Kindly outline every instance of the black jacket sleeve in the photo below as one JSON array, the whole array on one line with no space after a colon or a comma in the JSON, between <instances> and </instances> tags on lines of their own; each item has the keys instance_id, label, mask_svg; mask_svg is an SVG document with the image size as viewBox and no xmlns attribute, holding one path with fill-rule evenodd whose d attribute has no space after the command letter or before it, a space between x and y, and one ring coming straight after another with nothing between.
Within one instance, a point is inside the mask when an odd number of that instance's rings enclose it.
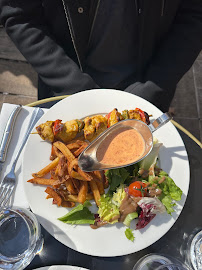
<instances>
[{"instance_id":1,"label":"black jacket sleeve","mask_svg":"<svg viewBox=\"0 0 202 270\"><path fill-rule=\"evenodd\" d=\"M143 84L135 84L132 86L125 90L138 95L146 99L164 111L167 111L172 100L177 84L182 77L190 68L200 52L202 48L202 0L182 0L174 22L169 32L159 45L145 73L144 77Z\"/></svg>"},{"instance_id":2,"label":"black jacket sleeve","mask_svg":"<svg viewBox=\"0 0 202 270\"><path fill-rule=\"evenodd\" d=\"M52 89L52 93L48 93L47 96L63 94L71 94L86 89L99 88L90 76L81 72L77 64L68 57L64 51L54 40L49 32L44 20L42 4L40 0L35 0L31 1L27 0L0 0L0 22L2 23L11 39L19 50L39 75L40 79L48 86Z\"/></svg>"}]
</instances>

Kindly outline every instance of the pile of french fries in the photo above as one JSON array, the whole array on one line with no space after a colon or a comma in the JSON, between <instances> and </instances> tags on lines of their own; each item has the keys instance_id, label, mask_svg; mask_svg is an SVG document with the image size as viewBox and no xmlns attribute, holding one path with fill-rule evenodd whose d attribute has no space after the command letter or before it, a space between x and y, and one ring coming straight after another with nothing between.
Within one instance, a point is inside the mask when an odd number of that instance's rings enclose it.
<instances>
[{"instance_id":1,"label":"pile of french fries","mask_svg":"<svg viewBox=\"0 0 202 270\"><path fill-rule=\"evenodd\" d=\"M88 173L81 170L78 165L78 157L83 150L89 145L88 144L83 137L72 141L67 144L57 141L52 144L52 149L50 159L52 160L51 163L36 173L32 174L33 178L27 181L34 184L43 185L47 186L45 192L48 194L46 198L53 198L53 204L64 207L74 207L77 202L83 204L86 200L90 200L94 199L98 207L99 206L100 196L105 193L104 189L108 187L107 181L105 177L104 172L96 171L90 172Z\"/></svg>"}]
</instances>

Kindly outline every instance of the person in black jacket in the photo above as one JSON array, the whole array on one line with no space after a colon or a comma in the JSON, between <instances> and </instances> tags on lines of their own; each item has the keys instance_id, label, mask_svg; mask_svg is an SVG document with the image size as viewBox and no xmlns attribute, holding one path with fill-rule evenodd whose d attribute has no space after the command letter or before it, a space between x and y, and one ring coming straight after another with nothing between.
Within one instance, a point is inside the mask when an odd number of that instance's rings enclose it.
<instances>
[{"instance_id":1,"label":"person in black jacket","mask_svg":"<svg viewBox=\"0 0 202 270\"><path fill-rule=\"evenodd\" d=\"M38 90L39 99L58 95L71 94L87 89L100 88L110 88L123 90L145 98L163 111L167 111L172 100L177 84L183 75L187 72L202 49L202 0L126 0L37 0L0 0L0 21L6 29L7 33L20 51L37 72L39 77Z\"/></svg>"}]
</instances>

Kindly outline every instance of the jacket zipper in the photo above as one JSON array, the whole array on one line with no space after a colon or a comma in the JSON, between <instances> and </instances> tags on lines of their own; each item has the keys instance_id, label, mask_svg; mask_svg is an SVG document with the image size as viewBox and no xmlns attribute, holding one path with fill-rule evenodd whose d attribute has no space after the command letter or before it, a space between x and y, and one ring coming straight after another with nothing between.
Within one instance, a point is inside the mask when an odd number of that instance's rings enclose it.
<instances>
[{"instance_id":1,"label":"jacket zipper","mask_svg":"<svg viewBox=\"0 0 202 270\"><path fill-rule=\"evenodd\" d=\"M97 6L95 12L95 13L92 24L89 36L88 43L88 48L90 43L90 42L92 35L92 34L94 27L97 16L98 11L100 4L100 0L98 0Z\"/></svg>"},{"instance_id":2,"label":"jacket zipper","mask_svg":"<svg viewBox=\"0 0 202 270\"><path fill-rule=\"evenodd\" d=\"M142 48L142 43L144 27L144 16L142 7L143 5L143 0L135 0L137 16L138 26L138 42L139 46L138 51L138 60L137 79L141 81L142 77L141 73L142 68L141 66Z\"/></svg>"},{"instance_id":3,"label":"jacket zipper","mask_svg":"<svg viewBox=\"0 0 202 270\"><path fill-rule=\"evenodd\" d=\"M165 5L165 0L162 0L161 11L161 17L165 16L164 15Z\"/></svg>"},{"instance_id":4,"label":"jacket zipper","mask_svg":"<svg viewBox=\"0 0 202 270\"><path fill-rule=\"evenodd\" d=\"M139 1L141 0L135 0L136 10L138 17L140 15L142 11L140 5Z\"/></svg>"},{"instance_id":5,"label":"jacket zipper","mask_svg":"<svg viewBox=\"0 0 202 270\"><path fill-rule=\"evenodd\" d=\"M81 63L81 62L78 51L77 50L74 37L73 32L73 30L70 23L70 19L68 15L68 12L65 5L64 0L62 0L63 5L66 18L68 26L70 33L70 34L72 41L73 45L77 58L80 68L81 71L83 71L83 69Z\"/></svg>"}]
</instances>

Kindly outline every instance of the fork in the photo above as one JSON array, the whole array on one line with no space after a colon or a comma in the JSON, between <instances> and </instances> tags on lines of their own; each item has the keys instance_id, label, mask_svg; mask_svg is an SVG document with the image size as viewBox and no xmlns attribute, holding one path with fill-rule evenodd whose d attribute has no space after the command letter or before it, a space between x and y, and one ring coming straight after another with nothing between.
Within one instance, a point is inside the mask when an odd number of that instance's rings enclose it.
<instances>
[{"instance_id":1,"label":"fork","mask_svg":"<svg viewBox=\"0 0 202 270\"><path fill-rule=\"evenodd\" d=\"M30 120L28 126L27 130L23 139L16 154L15 158L10 171L9 172L3 179L0 186L0 210L4 207L5 207L12 194L16 184L15 167L21 152L30 134L36 123L41 117L44 113L42 109L38 108L35 108L33 112Z\"/></svg>"}]
</instances>

